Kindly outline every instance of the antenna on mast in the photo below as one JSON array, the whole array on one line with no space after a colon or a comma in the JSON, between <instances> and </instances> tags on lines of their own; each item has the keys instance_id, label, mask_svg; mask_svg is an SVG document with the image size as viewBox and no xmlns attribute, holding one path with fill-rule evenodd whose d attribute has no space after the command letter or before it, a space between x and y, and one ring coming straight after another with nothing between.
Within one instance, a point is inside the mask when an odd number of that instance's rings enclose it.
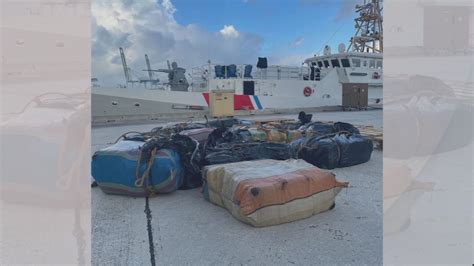
<instances>
[{"instance_id":1,"label":"antenna on mast","mask_svg":"<svg viewBox=\"0 0 474 266\"><path fill-rule=\"evenodd\" d=\"M383 19L382 12L383 8L381 4L382 0L364 0L364 5L356 5L356 12L360 14L355 20L355 25L356 31L355 36L351 38L351 42L347 50L347 51L360 52L383 53Z\"/></svg>"}]
</instances>

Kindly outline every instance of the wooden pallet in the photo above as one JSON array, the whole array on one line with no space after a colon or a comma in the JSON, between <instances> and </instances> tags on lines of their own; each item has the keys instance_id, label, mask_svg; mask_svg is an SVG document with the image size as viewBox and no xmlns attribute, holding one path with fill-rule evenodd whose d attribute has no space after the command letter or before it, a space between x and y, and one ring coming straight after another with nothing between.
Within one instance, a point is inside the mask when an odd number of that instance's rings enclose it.
<instances>
[{"instance_id":1,"label":"wooden pallet","mask_svg":"<svg viewBox=\"0 0 474 266\"><path fill-rule=\"evenodd\" d=\"M359 130L362 136L363 135L369 137L374 143L374 148L377 149L383 150L383 130L380 128L374 128L373 126L369 126L355 125Z\"/></svg>"},{"instance_id":2,"label":"wooden pallet","mask_svg":"<svg viewBox=\"0 0 474 266\"><path fill-rule=\"evenodd\" d=\"M372 126L362 125L353 125L360 130L361 135L365 136L371 139L374 143L374 148L377 149L383 150L383 129L381 128L376 128ZM271 119L254 120L258 126L259 125L266 124L274 122L278 123L282 123L287 122L285 123L297 122L297 120L293 119L289 119L269 118ZM334 121L319 121L326 124L334 124Z\"/></svg>"},{"instance_id":3,"label":"wooden pallet","mask_svg":"<svg viewBox=\"0 0 474 266\"><path fill-rule=\"evenodd\" d=\"M273 123L297 123L298 120L293 119L277 118L268 118L270 119L266 119L252 120L258 125Z\"/></svg>"}]
</instances>

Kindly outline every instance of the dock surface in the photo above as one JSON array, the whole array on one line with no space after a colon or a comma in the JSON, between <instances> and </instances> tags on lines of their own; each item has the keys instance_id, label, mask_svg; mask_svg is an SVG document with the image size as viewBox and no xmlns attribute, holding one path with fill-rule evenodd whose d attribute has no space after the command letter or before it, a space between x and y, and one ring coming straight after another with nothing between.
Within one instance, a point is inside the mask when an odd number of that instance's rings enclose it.
<instances>
[{"instance_id":1,"label":"dock surface","mask_svg":"<svg viewBox=\"0 0 474 266\"><path fill-rule=\"evenodd\" d=\"M351 182L349 188L343 189L336 198L336 207L332 210L302 220L280 225L262 228L255 228L238 221L226 210L208 202L201 195L200 188L183 191L179 191L149 199L148 206L145 198L134 198L104 194L98 187L92 188L92 265L149 265L154 261L158 265L306 265L362 264L379 265L383 262L382 254L383 248L382 151L374 150L370 161L361 165L330 170L335 173L338 180ZM313 114L313 120L338 121L371 126L378 128L382 127L382 110L370 110L353 112L322 112ZM93 127L92 132L92 152L107 146L114 142L122 133L129 131L147 131L159 125L160 120L153 124L126 125L103 127ZM241 117L253 119L286 118L296 118L296 115L280 115Z\"/></svg>"}]
</instances>

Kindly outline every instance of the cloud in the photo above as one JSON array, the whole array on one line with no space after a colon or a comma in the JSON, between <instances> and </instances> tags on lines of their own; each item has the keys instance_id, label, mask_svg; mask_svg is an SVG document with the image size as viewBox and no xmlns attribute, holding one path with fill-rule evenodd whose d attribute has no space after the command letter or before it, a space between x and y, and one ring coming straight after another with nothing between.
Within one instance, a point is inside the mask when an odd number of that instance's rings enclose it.
<instances>
[{"instance_id":1,"label":"cloud","mask_svg":"<svg viewBox=\"0 0 474 266\"><path fill-rule=\"evenodd\" d=\"M347 18L354 16L356 3L357 4L362 2L361 1L355 0L344 0L340 5L340 6L336 15L334 19L334 21L341 21Z\"/></svg>"},{"instance_id":2,"label":"cloud","mask_svg":"<svg viewBox=\"0 0 474 266\"><path fill-rule=\"evenodd\" d=\"M163 0L163 6L167 13L170 14L174 14L174 13L176 10L172 3L171 4L171 0Z\"/></svg>"},{"instance_id":3,"label":"cloud","mask_svg":"<svg viewBox=\"0 0 474 266\"><path fill-rule=\"evenodd\" d=\"M304 43L304 39L305 41L304 37L300 36L301 37L296 38L292 43L290 46L294 48L298 47L299 46Z\"/></svg>"},{"instance_id":4,"label":"cloud","mask_svg":"<svg viewBox=\"0 0 474 266\"><path fill-rule=\"evenodd\" d=\"M153 69L166 67L166 60L175 61L190 72L192 67L204 65L209 59L216 63L237 64L255 63L257 58L260 54L263 41L258 35L237 31L233 25L225 25L221 31L211 32L193 24L187 25L181 25L175 20L174 15L177 11L170 0L142 0L138 1L126 0L115 0L111 1L92 1L92 76L99 79L102 84L114 85L125 82L119 51L119 46L124 49L128 65L132 70L132 75L135 79L148 76L143 70L145 66L144 54L148 54Z\"/></svg>"},{"instance_id":5,"label":"cloud","mask_svg":"<svg viewBox=\"0 0 474 266\"><path fill-rule=\"evenodd\" d=\"M230 38L235 38L239 37L239 32L235 29L233 25L224 25L223 30L222 28L219 32L225 37Z\"/></svg>"},{"instance_id":6,"label":"cloud","mask_svg":"<svg viewBox=\"0 0 474 266\"><path fill-rule=\"evenodd\" d=\"M291 54L293 55L289 55L280 57L272 57L268 59L272 61L272 64L282 65L289 66L301 66L305 59L312 57L313 57L313 54Z\"/></svg>"},{"instance_id":7,"label":"cloud","mask_svg":"<svg viewBox=\"0 0 474 266\"><path fill-rule=\"evenodd\" d=\"M299 1L300 5L307 6L314 5L312 6L324 7L330 5L337 5L337 11L333 19L334 22L338 22L354 16L355 12L355 8L356 4L361 4L364 2L361 0L301 0Z\"/></svg>"}]
</instances>

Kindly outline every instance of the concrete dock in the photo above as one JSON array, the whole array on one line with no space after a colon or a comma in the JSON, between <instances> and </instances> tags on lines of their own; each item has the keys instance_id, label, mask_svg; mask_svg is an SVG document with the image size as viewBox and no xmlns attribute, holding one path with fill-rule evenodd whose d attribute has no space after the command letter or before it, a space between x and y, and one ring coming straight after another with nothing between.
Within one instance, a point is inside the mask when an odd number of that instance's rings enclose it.
<instances>
[{"instance_id":1,"label":"concrete dock","mask_svg":"<svg viewBox=\"0 0 474 266\"><path fill-rule=\"evenodd\" d=\"M263 228L255 228L237 221L227 211L204 200L200 192L200 188L172 193L149 199L148 206L145 198L134 198L104 194L99 188L92 188L92 264L97 265L149 265L154 261L158 265L294 265L362 264L381 265L383 247L382 154L381 150L374 150L370 162L356 166L331 170L335 173L338 180L351 182L349 188L343 189L336 199L336 207L332 210L295 222ZM339 121L362 125L382 126L382 110L371 110L352 112L322 112L313 114L313 121ZM159 125L160 121L152 124L110 126L93 127L92 132L92 152L107 146L114 142L122 133L129 131L146 131ZM296 115L283 115L242 117L251 119L286 118L296 118Z\"/></svg>"}]
</instances>

